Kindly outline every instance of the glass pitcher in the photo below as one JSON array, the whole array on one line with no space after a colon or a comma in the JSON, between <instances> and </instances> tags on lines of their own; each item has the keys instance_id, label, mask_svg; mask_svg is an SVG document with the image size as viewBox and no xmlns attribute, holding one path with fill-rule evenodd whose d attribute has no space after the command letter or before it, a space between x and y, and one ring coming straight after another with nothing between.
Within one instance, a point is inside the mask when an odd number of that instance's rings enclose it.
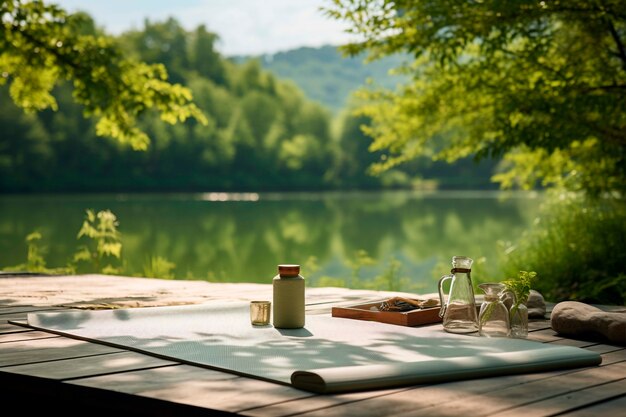
<instances>
[{"instance_id":1,"label":"glass pitcher","mask_svg":"<svg viewBox=\"0 0 626 417\"><path fill-rule=\"evenodd\" d=\"M464 256L453 256L452 263L451 275L443 275L439 281L438 287L441 305L439 316L443 318L443 326L445 331L453 333L469 333L478 331L479 328L474 294L471 279L471 268L473 261L472 259ZM443 283L448 280L452 280L446 302L444 303Z\"/></svg>"}]
</instances>

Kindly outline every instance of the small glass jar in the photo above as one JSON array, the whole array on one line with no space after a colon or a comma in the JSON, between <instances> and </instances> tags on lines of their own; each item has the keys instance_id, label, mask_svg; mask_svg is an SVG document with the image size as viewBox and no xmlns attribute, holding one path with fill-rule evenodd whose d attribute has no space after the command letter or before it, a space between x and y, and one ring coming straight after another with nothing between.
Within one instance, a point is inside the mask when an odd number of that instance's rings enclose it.
<instances>
[{"instance_id":1,"label":"small glass jar","mask_svg":"<svg viewBox=\"0 0 626 417\"><path fill-rule=\"evenodd\" d=\"M511 307L509 316L510 316L511 337L518 338L527 338L528 334L528 309L526 305L522 303L517 305L513 304Z\"/></svg>"}]
</instances>

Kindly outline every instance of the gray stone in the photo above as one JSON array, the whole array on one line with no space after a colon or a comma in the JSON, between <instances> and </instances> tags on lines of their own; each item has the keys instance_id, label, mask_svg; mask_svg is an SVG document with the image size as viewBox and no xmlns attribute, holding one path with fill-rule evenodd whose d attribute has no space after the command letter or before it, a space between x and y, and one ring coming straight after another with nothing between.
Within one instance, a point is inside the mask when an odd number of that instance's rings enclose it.
<instances>
[{"instance_id":1,"label":"gray stone","mask_svg":"<svg viewBox=\"0 0 626 417\"><path fill-rule=\"evenodd\" d=\"M551 327L559 334L569 336L579 336L583 338L590 337L599 337L615 344L626 345L626 312L611 312L605 311L590 305L574 301L565 301L555 305L551 315Z\"/></svg>"},{"instance_id":2,"label":"gray stone","mask_svg":"<svg viewBox=\"0 0 626 417\"><path fill-rule=\"evenodd\" d=\"M544 298L540 292L531 289L528 300L526 304L528 310L528 314L529 318L544 318L546 311L546 304Z\"/></svg>"}]
</instances>

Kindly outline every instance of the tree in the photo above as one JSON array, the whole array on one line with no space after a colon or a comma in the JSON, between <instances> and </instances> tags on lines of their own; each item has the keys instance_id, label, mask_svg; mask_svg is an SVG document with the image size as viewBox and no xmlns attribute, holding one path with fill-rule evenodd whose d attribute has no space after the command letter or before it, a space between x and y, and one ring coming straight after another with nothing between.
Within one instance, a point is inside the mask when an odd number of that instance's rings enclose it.
<instances>
[{"instance_id":1,"label":"tree","mask_svg":"<svg viewBox=\"0 0 626 417\"><path fill-rule=\"evenodd\" d=\"M138 59L149 64L163 64L167 70L169 78L174 82L180 83L184 82L184 74L189 68L189 60L187 34L185 30L178 21L171 17L163 22L150 22L147 18L144 22L143 30L140 31L136 30L130 31L121 36L120 41L121 46L131 54L139 51Z\"/></svg>"},{"instance_id":2,"label":"tree","mask_svg":"<svg viewBox=\"0 0 626 417\"><path fill-rule=\"evenodd\" d=\"M33 115L23 113L7 99L1 100L7 96L4 88L0 92L0 126L2 126L2 134L3 140L0 141L0 187L22 186L27 189L30 180L40 185L44 182L50 167L51 153L51 137L39 120ZM39 164L31 164L31 160L37 160Z\"/></svg>"},{"instance_id":3,"label":"tree","mask_svg":"<svg viewBox=\"0 0 626 417\"><path fill-rule=\"evenodd\" d=\"M452 161L471 155L479 159L488 156L504 156L501 172L493 178L506 187L518 185L529 189L538 182L545 186L563 186L595 195L616 191L623 196L626 185L626 0L572 1L499 1L433 0L416 2L407 0L336 0L325 12L334 18L347 21L358 40L342 48L352 56L368 50L371 59L399 52L407 52L415 55L415 62L403 69L414 77L409 84L396 91L362 92L368 104L360 110L374 121L367 132L374 140L369 149L386 152L373 167L378 173L422 155Z\"/></svg>"},{"instance_id":4,"label":"tree","mask_svg":"<svg viewBox=\"0 0 626 417\"><path fill-rule=\"evenodd\" d=\"M368 148L371 143L371 138L363 133L362 126L369 126L371 122L370 118L363 115L356 115L351 112L347 112L343 115L341 131L339 138L339 143L342 149L341 155L345 160L343 164L344 171L342 176L351 179L362 179L362 172L366 172L368 166L376 162L378 155L375 153L369 152ZM364 177L365 183L378 184L378 179L372 176Z\"/></svg>"},{"instance_id":5,"label":"tree","mask_svg":"<svg viewBox=\"0 0 626 417\"><path fill-rule=\"evenodd\" d=\"M219 38L216 34L208 32L203 24L197 27L194 33L193 52L192 56L194 69L202 76L210 79L217 84L224 85L227 83L227 79L224 66L220 56L215 50L214 45Z\"/></svg>"},{"instance_id":6,"label":"tree","mask_svg":"<svg viewBox=\"0 0 626 417\"><path fill-rule=\"evenodd\" d=\"M169 84L167 72L162 64L147 64L131 60L125 57L112 38L84 30L95 25L83 14L71 15L54 5L48 5L40 1L2 0L0 4L1 27L0 38L0 85L10 84L10 93L14 103L28 111L37 111L48 108L57 109L57 103L51 92L54 86L65 79L73 82L73 98L84 107L84 114L97 119L96 131L98 135L113 137L124 143L129 143L134 149L146 149L150 139L137 125L137 119L149 109L157 109L161 119L172 124L192 117L205 124L205 116L193 102L190 90L178 84Z\"/></svg>"}]
</instances>

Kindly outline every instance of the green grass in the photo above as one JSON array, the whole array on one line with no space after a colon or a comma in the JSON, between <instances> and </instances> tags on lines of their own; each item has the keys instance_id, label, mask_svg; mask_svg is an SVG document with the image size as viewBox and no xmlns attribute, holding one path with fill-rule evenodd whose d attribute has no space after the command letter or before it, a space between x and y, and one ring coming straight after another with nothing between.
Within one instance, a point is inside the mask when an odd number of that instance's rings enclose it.
<instances>
[{"instance_id":1,"label":"green grass","mask_svg":"<svg viewBox=\"0 0 626 417\"><path fill-rule=\"evenodd\" d=\"M567 300L574 300L592 303L623 305L626 300L626 203L623 199L609 198L594 200L578 195L562 193L548 198L542 208L531 229L524 234L516 245L505 248L504 272L509 276L515 276L520 270L537 271L537 277L534 281L534 288L541 292L547 300L556 302Z\"/></svg>"}]
</instances>

